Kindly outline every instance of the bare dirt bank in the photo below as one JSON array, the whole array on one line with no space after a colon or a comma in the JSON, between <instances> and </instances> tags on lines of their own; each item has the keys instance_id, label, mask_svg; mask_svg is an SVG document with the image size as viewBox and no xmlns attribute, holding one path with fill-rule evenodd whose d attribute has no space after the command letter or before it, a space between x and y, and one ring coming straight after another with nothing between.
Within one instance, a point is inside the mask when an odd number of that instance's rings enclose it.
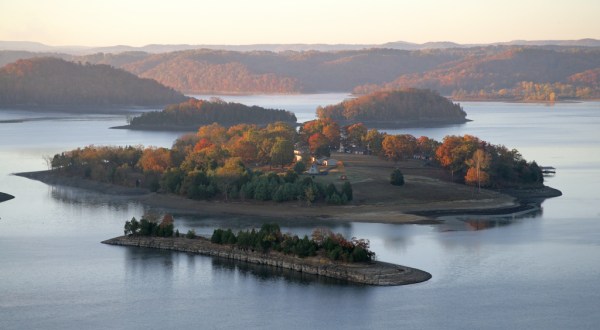
<instances>
[{"instance_id":1,"label":"bare dirt bank","mask_svg":"<svg viewBox=\"0 0 600 330\"><path fill-rule=\"evenodd\" d=\"M390 286L412 284L426 281L431 278L431 274L421 270L405 266L376 261L355 263L336 262L318 256L314 257L301 258L272 251L268 253L264 253L248 250L242 250L229 245L222 245L214 244L202 237L191 239L180 237L174 237L164 238L160 237L120 236L102 242L102 243L112 245L143 247L178 251L205 255L294 270L299 272L334 278L351 282L371 285Z\"/></svg>"}]
</instances>

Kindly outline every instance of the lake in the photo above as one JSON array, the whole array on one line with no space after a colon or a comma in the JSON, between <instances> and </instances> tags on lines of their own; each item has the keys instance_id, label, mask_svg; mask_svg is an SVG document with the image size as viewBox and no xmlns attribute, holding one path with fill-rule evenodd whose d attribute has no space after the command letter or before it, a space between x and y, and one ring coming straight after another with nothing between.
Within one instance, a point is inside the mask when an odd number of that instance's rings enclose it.
<instances>
[{"instance_id":1,"label":"lake","mask_svg":"<svg viewBox=\"0 0 600 330\"><path fill-rule=\"evenodd\" d=\"M392 131L441 138L446 135L473 134L492 143L518 149L526 159L557 168L557 173L545 183L562 191L564 196L544 201L541 212L521 217L455 217L440 225L406 225L277 220L283 229L301 235L310 233L315 226L326 226L349 237L368 238L379 260L420 268L434 275L429 282L399 287L369 287L190 254L102 245L100 241L121 234L124 222L145 212L146 206L78 189L50 185L10 175L15 172L47 169L44 156L90 144L170 146L178 134L107 129L125 123L125 116L103 115L40 114L0 110L0 120L27 119L20 122L0 123L0 190L17 197L0 205L0 329L88 329L229 328L432 329L448 328L587 329L600 325L600 197L600 102L560 103L555 105L463 102L471 123L437 128L417 128ZM301 121L313 118L315 106L341 102L348 94L278 96L221 96L224 100L293 110ZM265 219L239 217L175 216L175 225L182 231L192 228L208 236L215 227L248 228L260 225Z\"/></svg>"}]
</instances>

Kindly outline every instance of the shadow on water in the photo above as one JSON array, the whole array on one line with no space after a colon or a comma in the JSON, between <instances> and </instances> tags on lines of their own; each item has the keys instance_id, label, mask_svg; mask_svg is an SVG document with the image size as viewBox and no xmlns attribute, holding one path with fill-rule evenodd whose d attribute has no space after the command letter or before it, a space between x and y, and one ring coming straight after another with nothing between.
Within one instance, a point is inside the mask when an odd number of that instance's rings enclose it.
<instances>
[{"instance_id":1,"label":"shadow on water","mask_svg":"<svg viewBox=\"0 0 600 330\"><path fill-rule=\"evenodd\" d=\"M176 267L179 261L185 260L188 268L195 269L197 258L210 259L210 263L213 273L219 273L230 276L236 274L244 278L253 278L262 282L270 282L283 280L286 283L290 283L304 285L311 285L318 284L340 286L366 287L366 285L354 283L348 281L304 273L292 270L265 265L261 265L215 257L203 256L189 253L169 251L149 248L133 247L125 247L126 250L124 259L127 272L130 277L137 280L143 274L153 273L155 277L161 277L165 280L173 279ZM179 257L188 257L180 260ZM200 263L204 265L205 259Z\"/></svg>"},{"instance_id":2,"label":"shadow on water","mask_svg":"<svg viewBox=\"0 0 600 330\"><path fill-rule=\"evenodd\" d=\"M524 213L501 215L453 215L438 217L437 219L444 222L435 228L439 231L477 231L500 227L508 226L521 223L523 220L528 219L540 218L543 213L543 209L539 207Z\"/></svg>"},{"instance_id":3,"label":"shadow on water","mask_svg":"<svg viewBox=\"0 0 600 330\"><path fill-rule=\"evenodd\" d=\"M57 185L49 185L49 194L51 198L59 202L73 206L90 207L97 208L107 206L112 209L121 210L127 210L131 203L126 197L115 196L92 192L92 191L70 187Z\"/></svg>"},{"instance_id":4,"label":"shadow on water","mask_svg":"<svg viewBox=\"0 0 600 330\"><path fill-rule=\"evenodd\" d=\"M343 280L330 278L326 277L304 273L292 270L275 267L225 259L221 258L213 258L212 263L213 271L226 272L236 272L243 277L253 277L262 282L271 282L277 280L283 280L287 283L291 283L305 285L312 285L316 283L327 285L335 285L346 286L350 285L360 287L366 286L361 284L357 284Z\"/></svg>"}]
</instances>

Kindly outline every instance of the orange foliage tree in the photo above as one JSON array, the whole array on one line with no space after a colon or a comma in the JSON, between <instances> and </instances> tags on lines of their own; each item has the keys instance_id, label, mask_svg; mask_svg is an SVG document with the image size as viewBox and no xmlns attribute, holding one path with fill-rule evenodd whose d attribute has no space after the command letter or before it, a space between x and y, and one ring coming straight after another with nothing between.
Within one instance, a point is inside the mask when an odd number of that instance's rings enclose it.
<instances>
[{"instance_id":1,"label":"orange foliage tree","mask_svg":"<svg viewBox=\"0 0 600 330\"><path fill-rule=\"evenodd\" d=\"M171 166L171 157L169 149L163 148L149 147L144 150L138 164L144 172L155 172L162 173Z\"/></svg>"}]
</instances>

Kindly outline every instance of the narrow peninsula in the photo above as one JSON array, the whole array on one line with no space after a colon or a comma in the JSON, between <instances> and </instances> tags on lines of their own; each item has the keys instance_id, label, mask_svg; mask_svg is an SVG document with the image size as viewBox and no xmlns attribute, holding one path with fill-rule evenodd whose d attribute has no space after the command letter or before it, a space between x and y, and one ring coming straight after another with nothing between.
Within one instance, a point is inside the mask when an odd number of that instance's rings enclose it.
<instances>
[{"instance_id":1,"label":"narrow peninsula","mask_svg":"<svg viewBox=\"0 0 600 330\"><path fill-rule=\"evenodd\" d=\"M184 237L173 231L173 218L166 214L160 224L144 219L139 222L134 218L125 225L127 235L113 238L102 242L104 244L141 247L170 250L204 255L269 266L292 270L304 273L328 277L350 282L371 285L389 286L410 284L423 282L431 279L431 274L414 268L373 260L375 254L369 250L369 240L355 239L347 240L339 234L334 234L325 228L315 229L310 240L306 235L302 238L288 234L282 234L277 224L264 224L259 231L241 231L236 235L230 230L216 229L210 239L196 236L192 229Z\"/></svg>"}]
</instances>

